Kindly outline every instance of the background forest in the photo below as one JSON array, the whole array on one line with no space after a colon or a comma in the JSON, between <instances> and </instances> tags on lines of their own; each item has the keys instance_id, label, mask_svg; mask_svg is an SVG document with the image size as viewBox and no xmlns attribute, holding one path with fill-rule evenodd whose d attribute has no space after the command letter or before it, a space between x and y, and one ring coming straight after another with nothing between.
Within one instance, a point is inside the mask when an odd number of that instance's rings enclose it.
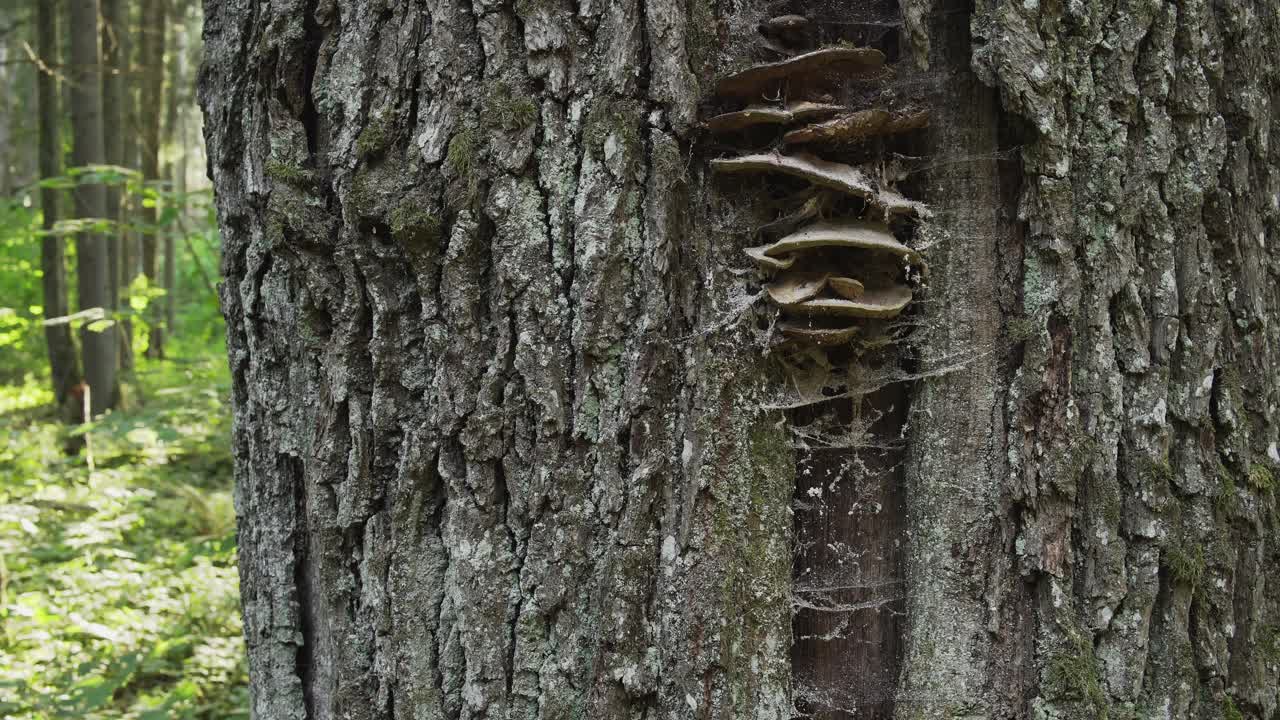
<instances>
[{"instance_id":1,"label":"background forest","mask_svg":"<svg viewBox=\"0 0 1280 720\"><path fill-rule=\"evenodd\" d=\"M0 0L0 434L0 718L247 718L246 670L239 612L224 335L216 297L219 241L208 187L194 84L200 61L201 10L198 0Z\"/></svg>"}]
</instances>

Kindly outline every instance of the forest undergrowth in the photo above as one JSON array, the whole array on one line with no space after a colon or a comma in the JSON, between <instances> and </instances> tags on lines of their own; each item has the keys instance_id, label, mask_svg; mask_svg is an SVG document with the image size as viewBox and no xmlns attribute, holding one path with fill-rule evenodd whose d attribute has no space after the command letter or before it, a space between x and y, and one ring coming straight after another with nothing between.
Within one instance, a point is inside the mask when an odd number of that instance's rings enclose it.
<instances>
[{"instance_id":1,"label":"forest undergrowth","mask_svg":"<svg viewBox=\"0 0 1280 720\"><path fill-rule=\"evenodd\" d=\"M22 295L38 285L38 241L32 242L33 215L11 206L0 224L0 306L0 365L0 717L14 720L87 719L248 718L247 673L239 605L230 446L229 378L216 303L196 277L178 279L184 296L164 360L145 359L137 346L137 368L129 377L129 403L88 425L68 426L59 417L43 360L38 308L24 305ZM68 441L83 432L89 449L67 454ZM196 237L216 256L216 233ZM135 328L134 336L145 345L145 329Z\"/></svg>"}]
</instances>

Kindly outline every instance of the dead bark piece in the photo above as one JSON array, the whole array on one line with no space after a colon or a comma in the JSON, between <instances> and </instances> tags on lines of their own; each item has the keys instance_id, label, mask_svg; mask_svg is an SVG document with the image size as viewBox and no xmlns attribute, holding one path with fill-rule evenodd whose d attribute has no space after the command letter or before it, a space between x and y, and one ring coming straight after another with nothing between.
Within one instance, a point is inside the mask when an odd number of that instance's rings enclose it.
<instances>
[{"instance_id":1,"label":"dead bark piece","mask_svg":"<svg viewBox=\"0 0 1280 720\"><path fill-rule=\"evenodd\" d=\"M843 163L827 161L807 153L788 155L777 153L762 153L731 158L714 159L710 162L713 170L726 173L752 171L777 172L804 179L814 184L843 192L866 200L889 215L915 215L926 218L929 212L922 203L911 201L894 191L877 189L871 179L859 169Z\"/></svg>"},{"instance_id":2,"label":"dead bark piece","mask_svg":"<svg viewBox=\"0 0 1280 720\"><path fill-rule=\"evenodd\" d=\"M863 283L855 279L846 277L829 277L826 284L837 294L844 298L852 300L860 298L865 292L865 287Z\"/></svg>"},{"instance_id":3,"label":"dead bark piece","mask_svg":"<svg viewBox=\"0 0 1280 720\"><path fill-rule=\"evenodd\" d=\"M841 66L861 75L883 68L885 57L881 51L871 48L827 47L773 63L757 65L722 79L717 85L716 94L721 97L736 98L750 98L758 96L767 89L770 84L798 74L809 74L829 66Z\"/></svg>"},{"instance_id":4,"label":"dead bark piece","mask_svg":"<svg viewBox=\"0 0 1280 720\"><path fill-rule=\"evenodd\" d=\"M817 298L782 306L788 311L807 316L836 316L870 318L894 318L912 301L912 292L907 286L892 286L888 288L870 290L856 300L840 298Z\"/></svg>"},{"instance_id":5,"label":"dead bark piece","mask_svg":"<svg viewBox=\"0 0 1280 720\"><path fill-rule=\"evenodd\" d=\"M815 345L826 346L844 344L850 342L857 334L860 326L854 325L834 328L817 326L801 321L783 321L778 324L779 329L787 338L806 341Z\"/></svg>"},{"instance_id":6,"label":"dead bark piece","mask_svg":"<svg viewBox=\"0 0 1280 720\"><path fill-rule=\"evenodd\" d=\"M831 144L856 141L872 136L896 134L922 128L928 126L929 116L927 110L895 115L883 109L873 109L855 112L812 125L792 130L784 135L783 140L785 144L827 143Z\"/></svg>"},{"instance_id":7,"label":"dead bark piece","mask_svg":"<svg viewBox=\"0 0 1280 720\"><path fill-rule=\"evenodd\" d=\"M759 246L745 248L744 252L763 268L769 270L784 270L789 268L795 263L795 256L783 256L777 257L765 255L764 251L767 246Z\"/></svg>"},{"instance_id":8,"label":"dead bark piece","mask_svg":"<svg viewBox=\"0 0 1280 720\"><path fill-rule=\"evenodd\" d=\"M773 300L780 305L787 305L796 303L816 297L826 285L830 273L810 272L790 272L780 275L776 281L765 286L768 293Z\"/></svg>"},{"instance_id":9,"label":"dead bark piece","mask_svg":"<svg viewBox=\"0 0 1280 720\"><path fill-rule=\"evenodd\" d=\"M715 116L706 121L705 126L713 132L732 132L759 125L782 125L825 117L829 116L843 109L840 105L802 101L782 107L759 105L753 105L741 110Z\"/></svg>"},{"instance_id":10,"label":"dead bark piece","mask_svg":"<svg viewBox=\"0 0 1280 720\"><path fill-rule=\"evenodd\" d=\"M921 258L915 251L898 241L885 224L858 220L837 220L833 221L819 221L791 234L764 248L764 254L771 257L785 256L798 251L820 247L842 247L895 254L914 264L921 264Z\"/></svg>"}]
</instances>

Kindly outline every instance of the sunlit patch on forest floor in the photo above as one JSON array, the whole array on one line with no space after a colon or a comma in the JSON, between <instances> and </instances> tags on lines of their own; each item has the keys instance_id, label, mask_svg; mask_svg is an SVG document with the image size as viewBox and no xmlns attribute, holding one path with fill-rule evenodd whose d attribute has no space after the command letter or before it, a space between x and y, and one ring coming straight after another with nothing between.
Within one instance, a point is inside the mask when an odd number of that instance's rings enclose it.
<instances>
[{"instance_id":1,"label":"sunlit patch on forest floor","mask_svg":"<svg viewBox=\"0 0 1280 720\"><path fill-rule=\"evenodd\" d=\"M246 666L239 607L228 412L229 378L220 348L209 348L193 359L145 363L138 373L142 390L131 411L112 413L91 427L89 440L96 468L91 472L84 454L68 456L63 449L69 431L57 422L46 380L32 377L24 383L0 388L0 717L22 720L62 718L247 718Z\"/></svg>"}]
</instances>

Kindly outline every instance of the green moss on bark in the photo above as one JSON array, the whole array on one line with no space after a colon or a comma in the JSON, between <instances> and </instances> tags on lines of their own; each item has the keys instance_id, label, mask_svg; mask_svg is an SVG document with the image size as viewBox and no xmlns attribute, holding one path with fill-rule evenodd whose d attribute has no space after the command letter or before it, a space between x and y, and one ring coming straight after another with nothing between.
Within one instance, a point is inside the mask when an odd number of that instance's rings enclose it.
<instances>
[{"instance_id":1,"label":"green moss on bark","mask_svg":"<svg viewBox=\"0 0 1280 720\"><path fill-rule=\"evenodd\" d=\"M267 177L277 182L300 189L308 189L313 186L315 179L311 172L299 166L276 161L269 161L264 168Z\"/></svg>"}]
</instances>

